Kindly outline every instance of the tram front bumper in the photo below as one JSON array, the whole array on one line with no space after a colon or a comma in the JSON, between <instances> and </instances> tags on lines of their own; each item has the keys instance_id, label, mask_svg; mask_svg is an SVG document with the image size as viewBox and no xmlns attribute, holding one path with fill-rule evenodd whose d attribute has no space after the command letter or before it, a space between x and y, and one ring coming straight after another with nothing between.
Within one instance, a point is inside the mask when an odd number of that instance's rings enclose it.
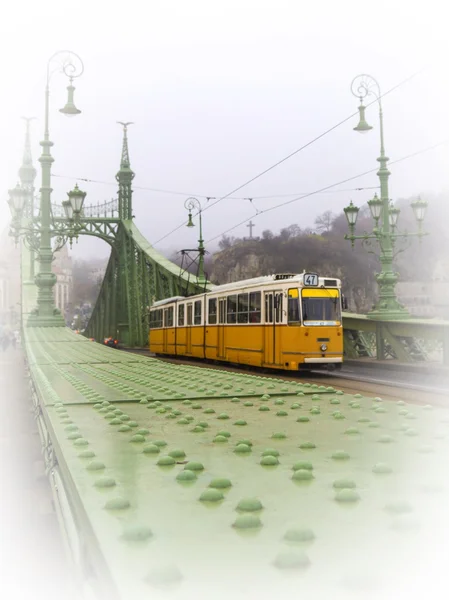
<instances>
[{"instance_id":1,"label":"tram front bumper","mask_svg":"<svg viewBox=\"0 0 449 600\"><path fill-rule=\"evenodd\" d=\"M332 363L342 363L344 359L340 356L338 357L307 357L304 359L304 363L321 364Z\"/></svg>"}]
</instances>

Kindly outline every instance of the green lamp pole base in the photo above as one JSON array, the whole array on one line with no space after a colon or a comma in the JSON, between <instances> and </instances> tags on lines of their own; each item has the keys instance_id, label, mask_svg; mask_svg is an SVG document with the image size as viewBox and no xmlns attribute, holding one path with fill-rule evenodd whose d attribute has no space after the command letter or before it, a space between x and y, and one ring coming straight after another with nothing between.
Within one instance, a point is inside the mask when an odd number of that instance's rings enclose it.
<instances>
[{"instance_id":1,"label":"green lamp pole base","mask_svg":"<svg viewBox=\"0 0 449 600\"><path fill-rule=\"evenodd\" d=\"M66 324L62 315L59 312L52 315L44 316L36 314L31 314L28 319L27 323L27 327L65 327Z\"/></svg>"},{"instance_id":2,"label":"green lamp pole base","mask_svg":"<svg viewBox=\"0 0 449 600\"><path fill-rule=\"evenodd\" d=\"M56 275L51 272L47 272L43 270L35 276L35 283L38 288L37 308L30 315L27 322L27 327L65 327L65 321L59 310L54 306L53 291L53 287L56 282ZM41 264L45 266L48 261L41 261Z\"/></svg>"},{"instance_id":3,"label":"green lamp pole base","mask_svg":"<svg viewBox=\"0 0 449 600\"><path fill-rule=\"evenodd\" d=\"M380 258L382 265L382 271L376 274L376 278L379 288L379 298L376 304L371 311L367 313L367 317L371 319L388 320L410 319L411 315L397 299L395 289L396 284L398 280L398 274L392 271L392 254L388 252L383 254Z\"/></svg>"}]
</instances>

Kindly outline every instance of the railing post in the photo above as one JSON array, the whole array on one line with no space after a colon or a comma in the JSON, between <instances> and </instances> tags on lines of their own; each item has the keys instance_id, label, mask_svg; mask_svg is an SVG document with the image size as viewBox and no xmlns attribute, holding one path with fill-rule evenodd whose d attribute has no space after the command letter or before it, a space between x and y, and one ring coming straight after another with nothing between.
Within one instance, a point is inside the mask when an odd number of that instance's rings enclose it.
<instances>
[{"instance_id":1,"label":"railing post","mask_svg":"<svg viewBox=\"0 0 449 600\"><path fill-rule=\"evenodd\" d=\"M380 323L376 323L376 359L379 360L383 360L385 357L385 345L384 341L382 324Z\"/></svg>"}]
</instances>

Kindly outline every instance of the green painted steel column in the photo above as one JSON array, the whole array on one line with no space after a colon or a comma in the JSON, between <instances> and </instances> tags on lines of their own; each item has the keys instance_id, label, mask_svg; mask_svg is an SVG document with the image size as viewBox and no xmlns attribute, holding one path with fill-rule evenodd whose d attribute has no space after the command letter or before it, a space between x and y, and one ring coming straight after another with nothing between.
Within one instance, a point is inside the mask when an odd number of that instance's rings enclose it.
<instances>
[{"instance_id":1,"label":"green painted steel column","mask_svg":"<svg viewBox=\"0 0 449 600\"><path fill-rule=\"evenodd\" d=\"M49 138L49 84L48 79L45 94L45 128L44 139L41 143L42 149L42 154L39 160L41 164L42 179L40 191L41 195L40 210L41 225L40 230L40 243L38 256L39 264L39 271L34 281L38 287L37 310L30 315L28 322L28 326L65 326L64 319L55 306L53 288L56 282L56 277L52 270L52 264L53 254L51 244L51 232L50 228L51 210L51 166L54 160L50 151L53 144Z\"/></svg>"},{"instance_id":2,"label":"green painted steel column","mask_svg":"<svg viewBox=\"0 0 449 600\"><path fill-rule=\"evenodd\" d=\"M369 318L390 319L402 319L410 317L409 313L398 301L396 296L395 287L398 280L398 275L393 269L393 242L389 218L390 201L389 194L388 183L390 172L387 166L388 158L385 153L384 144L383 115L380 94L378 99L379 105L380 137L381 146L380 155L377 160L381 164L377 173L380 182L381 200L382 204L381 221L381 227L378 233L380 241L381 255L380 254L381 272L375 275L379 286L379 296L378 301L374 308L368 314Z\"/></svg>"},{"instance_id":3,"label":"green painted steel column","mask_svg":"<svg viewBox=\"0 0 449 600\"><path fill-rule=\"evenodd\" d=\"M59 69L71 80L68 89L68 100L66 105L60 112L70 115L74 115L80 112L73 103L73 96L74 88L72 84L73 78L80 76L84 70L83 62L76 54L69 52L57 52L49 60L47 64L47 76L45 94L45 121L44 139L41 143L42 149L42 154L40 158L42 177L40 192L41 196L40 201L40 242L38 258L39 262L39 271L35 278L35 282L38 288L37 307L30 315L28 321L28 326L51 327L65 327L64 318L56 308L53 293L53 288L56 282L56 277L52 270L53 253L51 243L51 166L54 161L50 149L53 144L49 137L49 87L51 75L50 66L53 61L59 61Z\"/></svg>"}]
</instances>

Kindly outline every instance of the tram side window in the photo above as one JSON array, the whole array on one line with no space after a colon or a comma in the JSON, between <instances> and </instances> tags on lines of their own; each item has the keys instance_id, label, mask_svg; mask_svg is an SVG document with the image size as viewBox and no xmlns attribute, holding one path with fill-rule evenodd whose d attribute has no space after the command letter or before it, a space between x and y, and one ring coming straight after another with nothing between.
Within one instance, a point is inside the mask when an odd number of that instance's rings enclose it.
<instances>
[{"instance_id":1,"label":"tram side window","mask_svg":"<svg viewBox=\"0 0 449 600\"><path fill-rule=\"evenodd\" d=\"M161 328L162 326L162 309L157 309L159 310L155 310L150 313L150 327L153 328Z\"/></svg>"},{"instance_id":2,"label":"tram side window","mask_svg":"<svg viewBox=\"0 0 449 600\"><path fill-rule=\"evenodd\" d=\"M249 298L249 293L238 294L238 308L237 323L248 323Z\"/></svg>"},{"instance_id":3,"label":"tram side window","mask_svg":"<svg viewBox=\"0 0 449 600\"><path fill-rule=\"evenodd\" d=\"M249 294L249 323L261 323L261 292L253 292Z\"/></svg>"},{"instance_id":4,"label":"tram side window","mask_svg":"<svg viewBox=\"0 0 449 600\"><path fill-rule=\"evenodd\" d=\"M237 305L237 295L230 295L227 299L227 323L236 323Z\"/></svg>"},{"instance_id":5,"label":"tram side window","mask_svg":"<svg viewBox=\"0 0 449 600\"><path fill-rule=\"evenodd\" d=\"M216 324L217 322L217 299L213 298L214 299L209 299L208 304L208 323L211 324Z\"/></svg>"},{"instance_id":6,"label":"tram side window","mask_svg":"<svg viewBox=\"0 0 449 600\"><path fill-rule=\"evenodd\" d=\"M201 325L202 312L202 308L201 304L202 304L201 300L197 300L194 304L194 325Z\"/></svg>"},{"instance_id":7,"label":"tram side window","mask_svg":"<svg viewBox=\"0 0 449 600\"><path fill-rule=\"evenodd\" d=\"M192 325L192 318L193 308L192 303L188 303L190 304L187 304L187 312L186 323L188 326Z\"/></svg>"},{"instance_id":8,"label":"tram side window","mask_svg":"<svg viewBox=\"0 0 449 600\"><path fill-rule=\"evenodd\" d=\"M281 293L276 293L274 298L275 306L275 322L278 323L282 322L283 318L283 294Z\"/></svg>"},{"instance_id":9,"label":"tram side window","mask_svg":"<svg viewBox=\"0 0 449 600\"><path fill-rule=\"evenodd\" d=\"M288 291L288 324L296 323L300 323L299 304L299 294L298 289L294 288L290 288Z\"/></svg>"},{"instance_id":10,"label":"tram side window","mask_svg":"<svg viewBox=\"0 0 449 600\"><path fill-rule=\"evenodd\" d=\"M170 307L164 310L164 327L173 327L173 316L174 312L173 307Z\"/></svg>"},{"instance_id":11,"label":"tram side window","mask_svg":"<svg viewBox=\"0 0 449 600\"><path fill-rule=\"evenodd\" d=\"M184 326L185 312L185 305L179 305L178 308L178 326Z\"/></svg>"}]
</instances>

